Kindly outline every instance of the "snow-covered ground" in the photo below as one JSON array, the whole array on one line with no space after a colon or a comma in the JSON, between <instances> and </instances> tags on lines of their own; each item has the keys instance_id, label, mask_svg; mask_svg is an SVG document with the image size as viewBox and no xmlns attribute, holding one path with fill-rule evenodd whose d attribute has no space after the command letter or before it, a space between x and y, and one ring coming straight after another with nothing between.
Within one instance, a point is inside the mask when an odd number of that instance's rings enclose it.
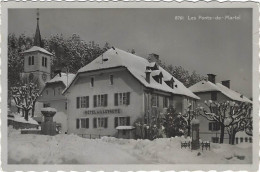
<instances>
[{"instance_id":1,"label":"snow-covered ground","mask_svg":"<svg viewBox=\"0 0 260 172\"><path fill-rule=\"evenodd\" d=\"M8 163L15 164L30 164L34 163L43 164L141 164L161 163L164 164L224 164L230 164L235 163L239 164L252 163L252 145L248 143L239 144L234 146L226 144L215 144L211 143L211 150L200 150L192 151L188 149L180 149L180 142L186 139L182 138L167 138L157 139L153 141L145 140L132 140L120 139L109 137L104 137L100 139L87 139L79 137L75 135L69 135L61 134L54 136L50 136L27 134L20 135L20 131L11 129L9 127L8 140Z\"/></svg>"}]
</instances>

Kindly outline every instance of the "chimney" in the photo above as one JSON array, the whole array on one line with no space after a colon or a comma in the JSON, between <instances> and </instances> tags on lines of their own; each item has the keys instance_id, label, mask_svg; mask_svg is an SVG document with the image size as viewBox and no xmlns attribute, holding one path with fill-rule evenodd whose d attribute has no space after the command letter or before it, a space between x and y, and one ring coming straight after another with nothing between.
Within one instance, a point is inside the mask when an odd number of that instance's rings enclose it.
<instances>
[{"instance_id":1,"label":"chimney","mask_svg":"<svg viewBox=\"0 0 260 172\"><path fill-rule=\"evenodd\" d=\"M212 74L207 74L208 76L208 81L209 81L215 84L215 81L216 75Z\"/></svg>"},{"instance_id":2,"label":"chimney","mask_svg":"<svg viewBox=\"0 0 260 172\"><path fill-rule=\"evenodd\" d=\"M149 62L157 62L159 59L159 55L152 53L153 54L149 54L148 59Z\"/></svg>"},{"instance_id":3,"label":"chimney","mask_svg":"<svg viewBox=\"0 0 260 172\"><path fill-rule=\"evenodd\" d=\"M147 66L145 72L146 76L146 80L149 84L150 82L151 69Z\"/></svg>"},{"instance_id":4,"label":"chimney","mask_svg":"<svg viewBox=\"0 0 260 172\"><path fill-rule=\"evenodd\" d=\"M224 80L226 81L221 81L222 85L227 86L225 87L230 88L230 80Z\"/></svg>"}]
</instances>

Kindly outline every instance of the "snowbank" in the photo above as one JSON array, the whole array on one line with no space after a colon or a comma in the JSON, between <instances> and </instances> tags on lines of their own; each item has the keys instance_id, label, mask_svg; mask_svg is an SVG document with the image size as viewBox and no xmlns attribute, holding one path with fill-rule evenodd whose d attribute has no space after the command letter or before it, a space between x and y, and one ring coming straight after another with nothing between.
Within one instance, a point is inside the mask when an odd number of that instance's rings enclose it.
<instances>
[{"instance_id":1,"label":"snowbank","mask_svg":"<svg viewBox=\"0 0 260 172\"><path fill-rule=\"evenodd\" d=\"M111 137L103 137L100 139L88 139L79 137L75 135L70 135L60 134L55 136L35 135L22 135L13 130L8 139L8 163L19 164L140 164L138 163L147 164L155 163L170 164L221 164L230 164L235 163L237 164L252 163L252 148L250 144L246 147L241 147L224 144L211 144L211 150L200 151L202 150L192 151L187 148L181 149L180 144L183 141L187 141L191 140L183 137L154 139L153 141L147 140L119 139ZM198 156L198 152L200 152L200 156Z\"/></svg>"},{"instance_id":2,"label":"snowbank","mask_svg":"<svg viewBox=\"0 0 260 172\"><path fill-rule=\"evenodd\" d=\"M38 122L33 119L34 118L29 117L27 122L24 118L23 116L22 118L22 115L18 113L12 113L11 116L12 114L13 118L9 117L8 120L11 120L22 123L26 123L30 124L39 125Z\"/></svg>"}]
</instances>

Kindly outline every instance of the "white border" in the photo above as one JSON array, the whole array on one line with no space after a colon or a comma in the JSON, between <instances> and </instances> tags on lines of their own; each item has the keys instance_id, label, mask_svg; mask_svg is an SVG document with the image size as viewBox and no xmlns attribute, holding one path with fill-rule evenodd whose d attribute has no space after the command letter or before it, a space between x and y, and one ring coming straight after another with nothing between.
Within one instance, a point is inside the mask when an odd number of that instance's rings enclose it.
<instances>
[{"instance_id":1,"label":"white border","mask_svg":"<svg viewBox=\"0 0 260 172\"><path fill-rule=\"evenodd\" d=\"M51 1L47 2L6 2L2 3L1 26L1 37L2 41L1 48L2 52L1 57L1 101L1 120L5 122L1 122L1 145L2 154L1 155L2 167L4 171L32 171L30 170L39 171L87 171L118 171L157 170L163 171L170 170L178 171L183 170L189 170L193 171L198 170L219 170L217 171L229 170L242 171L240 170L256 171L258 167L259 139L259 116L255 115L253 121L254 130L253 132L254 136L253 151L253 164L248 165L236 164L168 164L163 164L157 165L153 164L145 165L109 165L105 164L95 165L7 165L7 155L8 151L7 146L7 114L7 90L7 53L8 23L7 19L8 17L7 8L252 8L253 10L253 70L253 107L254 105L253 114L259 114L259 92L258 88L259 82L259 76L258 70L260 69L259 64L258 52L259 48L258 40L259 32L259 13L257 3L251 2L226 2L222 3L218 2L180 2L182 3L174 2L109 2L105 1L101 3L96 1L88 2L53 2Z\"/></svg>"}]
</instances>

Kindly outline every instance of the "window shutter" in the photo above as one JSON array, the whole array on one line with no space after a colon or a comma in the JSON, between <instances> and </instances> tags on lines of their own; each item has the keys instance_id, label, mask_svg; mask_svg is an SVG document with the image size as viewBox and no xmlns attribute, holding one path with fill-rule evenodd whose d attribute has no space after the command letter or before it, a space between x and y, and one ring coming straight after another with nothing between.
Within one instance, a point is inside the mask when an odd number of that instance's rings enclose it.
<instances>
[{"instance_id":1,"label":"window shutter","mask_svg":"<svg viewBox=\"0 0 260 172\"><path fill-rule=\"evenodd\" d=\"M94 107L98 106L97 105L97 101L96 103L97 97L97 95L94 95L93 97Z\"/></svg>"},{"instance_id":2,"label":"window shutter","mask_svg":"<svg viewBox=\"0 0 260 172\"><path fill-rule=\"evenodd\" d=\"M29 56L28 61L28 65L31 65L31 56Z\"/></svg>"},{"instance_id":3,"label":"window shutter","mask_svg":"<svg viewBox=\"0 0 260 172\"><path fill-rule=\"evenodd\" d=\"M34 65L34 56L32 56L32 65Z\"/></svg>"},{"instance_id":4,"label":"window shutter","mask_svg":"<svg viewBox=\"0 0 260 172\"><path fill-rule=\"evenodd\" d=\"M114 120L114 127L116 128L118 125L118 117L115 117Z\"/></svg>"},{"instance_id":5,"label":"window shutter","mask_svg":"<svg viewBox=\"0 0 260 172\"><path fill-rule=\"evenodd\" d=\"M118 93L115 93L114 98L114 102L115 106L118 106Z\"/></svg>"},{"instance_id":6,"label":"window shutter","mask_svg":"<svg viewBox=\"0 0 260 172\"><path fill-rule=\"evenodd\" d=\"M79 125L80 121L79 119L76 119L76 128L79 129Z\"/></svg>"},{"instance_id":7,"label":"window shutter","mask_svg":"<svg viewBox=\"0 0 260 172\"><path fill-rule=\"evenodd\" d=\"M47 67L47 58L45 58L45 67Z\"/></svg>"},{"instance_id":8,"label":"window shutter","mask_svg":"<svg viewBox=\"0 0 260 172\"><path fill-rule=\"evenodd\" d=\"M42 66L44 66L44 57L42 57Z\"/></svg>"},{"instance_id":9,"label":"window shutter","mask_svg":"<svg viewBox=\"0 0 260 172\"><path fill-rule=\"evenodd\" d=\"M212 123L209 123L209 129L211 132L212 128Z\"/></svg>"},{"instance_id":10,"label":"window shutter","mask_svg":"<svg viewBox=\"0 0 260 172\"><path fill-rule=\"evenodd\" d=\"M108 118L105 118L105 123L104 128L107 128L108 126Z\"/></svg>"},{"instance_id":11,"label":"window shutter","mask_svg":"<svg viewBox=\"0 0 260 172\"><path fill-rule=\"evenodd\" d=\"M89 108L89 96L86 96L86 108Z\"/></svg>"},{"instance_id":12,"label":"window shutter","mask_svg":"<svg viewBox=\"0 0 260 172\"><path fill-rule=\"evenodd\" d=\"M130 117L126 117L127 119L126 125L129 126L130 126Z\"/></svg>"},{"instance_id":13,"label":"window shutter","mask_svg":"<svg viewBox=\"0 0 260 172\"><path fill-rule=\"evenodd\" d=\"M164 108L167 107L166 104L166 97L163 97L163 106Z\"/></svg>"},{"instance_id":14,"label":"window shutter","mask_svg":"<svg viewBox=\"0 0 260 172\"><path fill-rule=\"evenodd\" d=\"M127 105L130 105L130 92L127 92Z\"/></svg>"},{"instance_id":15,"label":"window shutter","mask_svg":"<svg viewBox=\"0 0 260 172\"><path fill-rule=\"evenodd\" d=\"M86 128L89 128L89 118L86 118Z\"/></svg>"},{"instance_id":16,"label":"window shutter","mask_svg":"<svg viewBox=\"0 0 260 172\"><path fill-rule=\"evenodd\" d=\"M79 106L80 102L80 97L77 97L77 99L76 103L77 109L80 108L80 104Z\"/></svg>"},{"instance_id":17,"label":"window shutter","mask_svg":"<svg viewBox=\"0 0 260 172\"><path fill-rule=\"evenodd\" d=\"M93 118L93 128L97 128L97 118Z\"/></svg>"},{"instance_id":18,"label":"window shutter","mask_svg":"<svg viewBox=\"0 0 260 172\"><path fill-rule=\"evenodd\" d=\"M108 100L108 95L106 93L104 96L104 105L106 108L107 105L107 100L108 102L107 98Z\"/></svg>"}]
</instances>

